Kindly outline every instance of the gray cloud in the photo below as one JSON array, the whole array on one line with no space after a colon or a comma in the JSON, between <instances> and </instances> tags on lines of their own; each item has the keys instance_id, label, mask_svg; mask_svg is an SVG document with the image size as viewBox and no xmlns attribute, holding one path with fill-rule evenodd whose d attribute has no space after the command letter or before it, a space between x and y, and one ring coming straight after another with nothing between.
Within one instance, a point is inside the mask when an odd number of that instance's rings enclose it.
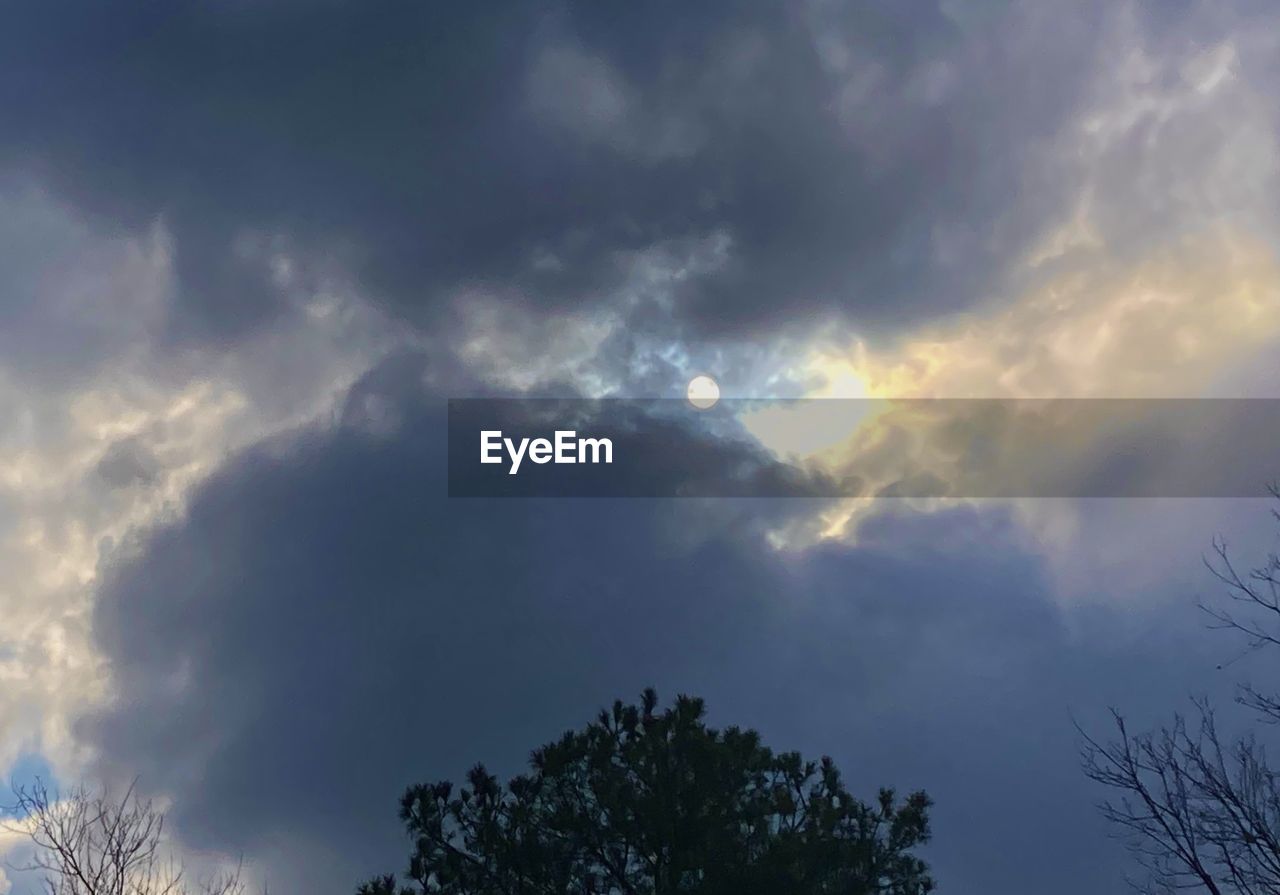
<instances>
[{"instance_id":1,"label":"gray cloud","mask_svg":"<svg viewBox=\"0 0 1280 895\"><path fill-rule=\"evenodd\" d=\"M0 34L0 111L6 119L0 161L37 174L111 226L141 229L159 216L173 232L184 311L171 321L180 331L229 335L278 310L280 297L268 264L244 245L264 233L349 271L372 293L418 321L464 285L542 309L594 305L635 287L637 272L660 257L680 319L695 333L738 333L781 324L808 325L834 314L872 328L966 307L992 285L1000 264L1059 209L1065 186L1048 177L1039 150L1079 102L1104 29L1100 12L1045 16L1037 4L1013 5L1001 16L964 16L951 7L581 3L476 7L398 2L175 4L118 7L72 2L9 7Z\"/></svg>"},{"instance_id":2,"label":"gray cloud","mask_svg":"<svg viewBox=\"0 0 1280 895\"><path fill-rule=\"evenodd\" d=\"M37 519L48 565L14 565L19 583L89 579L102 516L148 491L149 457L159 465L156 510L165 512L233 446L327 412L327 397L396 345L381 313L428 328L456 368L427 370L435 394L475 394L477 378L510 390L667 394L698 365L755 394L796 388L808 330L833 317L877 337L1048 282L1054 299L1081 306L1095 279L1059 293L1051 279L1084 259L1124 272L1153 246L1180 256L1205 224L1273 233L1275 145L1266 26L1211 7L1096 4L568 3L504 5L342 1L112 4L9 3L0 14L0 268L0 350L22 413L1 441L60 466L62 440L93 476L48 490L49 511L17 494L0 494L0 531ZM247 854L278 888L334 892L402 862L394 799L409 781L461 773L475 758L513 772L528 748L647 684L705 694L718 721L757 725L776 744L834 753L856 786L927 786L939 800L934 863L951 891L1058 895L1113 891L1123 872L1077 772L1067 709L1167 705L1206 683L1203 636L1168 607L1060 607L1037 549L996 506L917 515L881 504L849 543L777 555L765 530L811 513L812 503L444 501L442 406L415 393L425 371L401 358L356 387L334 427L311 426L236 454L196 491L187 514L114 554L95 593L94 640L111 665L119 699L82 720L78 733L114 772L174 796L176 829L189 844ZM1016 319L991 339L981 320L929 376L964 383L972 365L1008 368L1055 331ZM1080 578L1162 561L1175 538L1127 518L1088 532ZM65 629L8 609L24 630L49 631L27 651L66 657L80 682L97 667L62 649ZM664 449L743 461L740 449L671 432ZM68 683L25 663L56 728ZM150 401L113 401L109 360L122 358ZM1224 278L1207 265L1204 313L1229 320L1238 304L1210 302ZM1157 338L1133 363L1163 381L1169 356ZM106 388L67 407L51 394L99 376ZM143 407L140 442L113 424ZM570 333L580 311L606 311L588 332ZM1038 253L1046 259L1019 283L1008 270ZM243 397L253 424L217 416ZM1049 394L1062 384L1046 373L1028 381ZM1144 317L1119 331L1165 332ZM207 401L178 386L213 382ZM1081 361L1104 380L1114 365Z\"/></svg>"},{"instance_id":3,"label":"gray cloud","mask_svg":"<svg viewBox=\"0 0 1280 895\"><path fill-rule=\"evenodd\" d=\"M1003 511L967 509L922 516L887 509L860 528L860 543L777 556L765 545L765 530L812 505L784 502L446 501L439 405L413 396L412 361L386 367L355 390L345 423L333 432L307 431L241 454L199 490L184 520L159 530L115 564L99 592L94 635L113 666L120 699L80 727L104 757L104 772L133 775L174 796L176 829L190 845L246 853L277 887L338 892L373 870L399 868L405 852L394 819L395 796L409 781L458 775L477 758L513 773L527 749L587 717L594 707L649 684L708 696L717 720L758 726L775 743L834 754L860 789L887 783L931 788L939 799L935 860L944 883L958 891L1071 893L1108 890L1121 875L1121 856L1107 844L1077 772L1068 709L1176 699L1208 667L1177 625L1100 610L1067 616L1053 601L1039 561ZM365 427L362 409L373 395L397 412L395 433Z\"/></svg>"},{"instance_id":4,"label":"gray cloud","mask_svg":"<svg viewBox=\"0 0 1280 895\"><path fill-rule=\"evenodd\" d=\"M135 438L126 438L111 444L97 465L97 473L108 486L118 488L127 487L136 483L147 484L153 482L157 474L157 461L144 444Z\"/></svg>"}]
</instances>

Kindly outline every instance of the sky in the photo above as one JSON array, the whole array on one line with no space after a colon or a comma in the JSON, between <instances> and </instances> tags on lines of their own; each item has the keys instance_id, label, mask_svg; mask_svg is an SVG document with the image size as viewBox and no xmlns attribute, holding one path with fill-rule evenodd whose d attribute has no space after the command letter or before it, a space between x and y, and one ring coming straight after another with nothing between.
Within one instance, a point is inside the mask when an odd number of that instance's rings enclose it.
<instances>
[{"instance_id":1,"label":"sky","mask_svg":"<svg viewBox=\"0 0 1280 895\"><path fill-rule=\"evenodd\" d=\"M519 772L529 750L647 687L705 697L713 724L755 726L772 746L834 756L856 794L924 788L934 797L934 840L924 852L944 893L1063 895L1123 892L1130 861L1093 809L1101 795L1080 774L1075 724L1103 732L1109 705L1154 725L1201 692L1228 702L1233 684L1268 673L1264 655L1228 665L1242 645L1205 629L1195 601L1217 593L1201 557L1221 535L1245 564L1264 560L1276 532L1266 501L1213 499L449 499L445 401L461 397L681 398L694 375L714 376L726 398L1280 398L1280 109L1280 10L1265 2L647 2L424 3L405 0L211 0L165 3L17 2L0 13L0 773L109 784L132 780L169 808L174 845L199 862L237 861L271 891L348 892L373 874L403 870L410 849L395 814L408 784L458 776L480 759L503 775ZM789 439L795 420L756 418L745 426L757 443L703 441L678 431L652 449L727 464L815 449ZM0 893L34 891L31 880L6 869Z\"/></svg>"}]
</instances>

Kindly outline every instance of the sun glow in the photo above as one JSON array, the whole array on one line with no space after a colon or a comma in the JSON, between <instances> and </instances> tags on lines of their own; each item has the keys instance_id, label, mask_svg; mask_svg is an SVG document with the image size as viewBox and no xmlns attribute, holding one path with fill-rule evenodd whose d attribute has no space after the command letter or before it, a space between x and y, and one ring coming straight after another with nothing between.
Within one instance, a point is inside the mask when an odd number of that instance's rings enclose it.
<instances>
[{"instance_id":1,"label":"sun glow","mask_svg":"<svg viewBox=\"0 0 1280 895\"><path fill-rule=\"evenodd\" d=\"M784 401L742 414L741 420L745 428L763 445L779 457L805 460L848 439L870 412L870 390L857 369L855 360L842 357L828 359L816 356L804 366L809 378L817 382L817 387L801 399Z\"/></svg>"}]
</instances>

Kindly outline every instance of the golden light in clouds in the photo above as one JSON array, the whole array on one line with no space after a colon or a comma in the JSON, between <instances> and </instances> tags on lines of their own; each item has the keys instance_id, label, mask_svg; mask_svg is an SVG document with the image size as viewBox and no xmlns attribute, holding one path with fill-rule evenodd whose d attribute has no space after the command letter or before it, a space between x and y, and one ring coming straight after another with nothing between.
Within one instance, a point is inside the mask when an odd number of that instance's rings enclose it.
<instances>
[{"instance_id":1,"label":"golden light in clouds","mask_svg":"<svg viewBox=\"0 0 1280 895\"><path fill-rule=\"evenodd\" d=\"M995 313L977 314L920 333L897 344L874 349L859 340L844 348L814 348L802 368L819 383L809 397L843 396L851 383L860 383L865 395L888 398L1009 398L1198 397L1233 366L1280 339L1280 268L1264 244L1241 234L1211 233L1152 253L1130 265L1118 266L1101 252L1043 282Z\"/></svg>"},{"instance_id":2,"label":"golden light in clouds","mask_svg":"<svg viewBox=\"0 0 1280 895\"><path fill-rule=\"evenodd\" d=\"M744 413L741 417L742 424L760 443L779 456L808 457L844 442L873 409L872 403L864 400L871 396L864 380L858 374L853 363L842 360L834 360L822 368L809 371L819 373L823 383L819 389L805 397L816 399L783 402Z\"/></svg>"},{"instance_id":3,"label":"golden light in clouds","mask_svg":"<svg viewBox=\"0 0 1280 895\"><path fill-rule=\"evenodd\" d=\"M745 428L775 455L814 465L836 475L852 474L866 478L872 491L921 464L946 476L947 463L919 453L917 444L928 444L929 420L913 421L900 411L886 414L895 398L1190 398L1218 394L1235 369L1280 344L1280 267L1264 245L1242 233L1216 232L1151 252L1129 264L1119 265L1102 250L1040 282L1012 302L923 330L899 342L875 346L856 338L839 347L825 340L796 364L795 373L813 383L805 398L873 398L885 401L801 401L760 408L742 416ZM804 531L780 534L780 542L800 546L813 536L857 539L850 520L870 504L864 499L848 499ZM884 441L889 430L922 436L899 443ZM1267 384L1257 382L1252 396L1270 396Z\"/></svg>"}]
</instances>

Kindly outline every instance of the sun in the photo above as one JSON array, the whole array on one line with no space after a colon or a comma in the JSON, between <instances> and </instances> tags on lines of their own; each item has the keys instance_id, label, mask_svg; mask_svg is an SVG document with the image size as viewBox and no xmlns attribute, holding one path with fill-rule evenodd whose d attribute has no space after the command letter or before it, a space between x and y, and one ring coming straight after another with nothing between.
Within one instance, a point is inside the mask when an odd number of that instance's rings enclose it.
<instances>
[{"instance_id":1,"label":"sun","mask_svg":"<svg viewBox=\"0 0 1280 895\"><path fill-rule=\"evenodd\" d=\"M711 377L704 374L700 374L691 379L687 387L687 398L691 405L700 410L709 409L717 403L720 397L720 389L717 382Z\"/></svg>"}]
</instances>

